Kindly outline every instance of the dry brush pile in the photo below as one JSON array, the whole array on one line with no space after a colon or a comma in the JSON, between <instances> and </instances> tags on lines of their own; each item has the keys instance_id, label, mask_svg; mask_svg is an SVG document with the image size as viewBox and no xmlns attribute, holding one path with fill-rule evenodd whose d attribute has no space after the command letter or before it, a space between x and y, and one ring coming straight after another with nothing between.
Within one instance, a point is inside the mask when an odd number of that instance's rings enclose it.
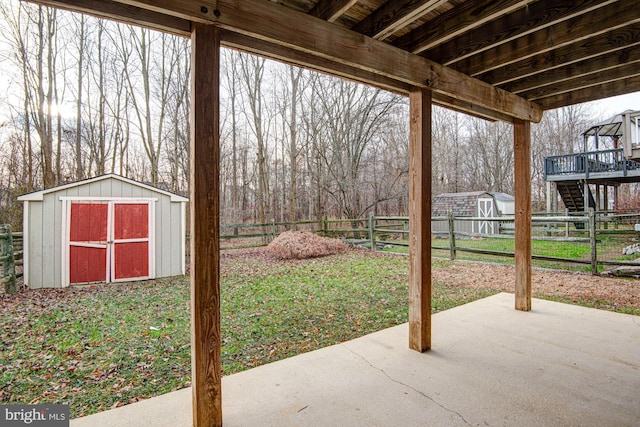
<instances>
[{"instance_id":1,"label":"dry brush pile","mask_svg":"<svg viewBox=\"0 0 640 427\"><path fill-rule=\"evenodd\" d=\"M296 259L306 259L326 256L345 252L349 248L341 240L322 237L310 232L286 231L278 236L268 245L267 250L271 255L281 260Z\"/></svg>"}]
</instances>

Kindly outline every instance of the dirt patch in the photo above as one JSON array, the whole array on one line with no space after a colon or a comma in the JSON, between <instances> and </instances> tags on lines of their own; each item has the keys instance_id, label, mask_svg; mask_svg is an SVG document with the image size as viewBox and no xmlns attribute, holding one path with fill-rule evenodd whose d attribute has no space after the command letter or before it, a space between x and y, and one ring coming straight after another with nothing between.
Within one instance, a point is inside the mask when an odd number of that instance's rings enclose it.
<instances>
[{"instance_id":1,"label":"dirt patch","mask_svg":"<svg viewBox=\"0 0 640 427\"><path fill-rule=\"evenodd\" d=\"M640 309L640 279L624 279L590 275L583 273L562 272L546 270L533 270L532 275L532 293L537 296L565 298L574 302L587 300L596 301L606 301L618 308L624 307ZM493 289L514 293L515 273L515 268L511 266L465 262L456 262L449 265L433 268L433 280L444 285L465 287Z\"/></svg>"}]
</instances>

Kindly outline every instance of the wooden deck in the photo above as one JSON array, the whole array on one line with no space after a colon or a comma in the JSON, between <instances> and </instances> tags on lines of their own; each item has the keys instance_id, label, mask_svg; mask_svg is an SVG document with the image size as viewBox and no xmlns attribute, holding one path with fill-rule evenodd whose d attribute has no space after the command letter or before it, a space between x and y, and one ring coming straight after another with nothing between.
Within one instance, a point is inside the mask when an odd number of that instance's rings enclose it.
<instances>
[{"instance_id":1,"label":"wooden deck","mask_svg":"<svg viewBox=\"0 0 640 427\"><path fill-rule=\"evenodd\" d=\"M624 156L623 149L610 150L576 153L546 157L544 165L545 180L558 182L565 181L579 181L586 180L592 183L612 184L617 183L640 182L640 162L629 160Z\"/></svg>"}]
</instances>

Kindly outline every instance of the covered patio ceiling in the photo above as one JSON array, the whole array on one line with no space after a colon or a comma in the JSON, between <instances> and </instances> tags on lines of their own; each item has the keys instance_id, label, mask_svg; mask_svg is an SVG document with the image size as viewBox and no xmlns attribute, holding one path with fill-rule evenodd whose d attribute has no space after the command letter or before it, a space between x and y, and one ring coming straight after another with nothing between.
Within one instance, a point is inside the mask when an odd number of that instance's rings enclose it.
<instances>
[{"instance_id":1,"label":"covered patio ceiling","mask_svg":"<svg viewBox=\"0 0 640 427\"><path fill-rule=\"evenodd\" d=\"M39 3L90 13L190 37L192 22L213 24L225 30L221 35L221 44L407 94L412 85L432 89L434 103L482 117L509 121L511 117L538 122L541 117L541 111L604 98L640 90L640 8L635 0L533 1L529 0L246 0L38 0Z\"/></svg>"},{"instance_id":2,"label":"covered patio ceiling","mask_svg":"<svg viewBox=\"0 0 640 427\"><path fill-rule=\"evenodd\" d=\"M515 309L531 311L531 175L530 122L540 122L544 110L640 90L640 69L636 65L640 57L640 10L637 0L530 1L512 0L281 0L32 0L41 3L165 31L191 38L191 127L190 150L192 402L194 426L222 425L222 386L220 356L219 186L220 168L220 46L231 47L409 95L409 216L410 220L409 289L409 348L422 352L431 349L431 105L436 104L484 118L513 122L515 207Z\"/></svg>"}]
</instances>

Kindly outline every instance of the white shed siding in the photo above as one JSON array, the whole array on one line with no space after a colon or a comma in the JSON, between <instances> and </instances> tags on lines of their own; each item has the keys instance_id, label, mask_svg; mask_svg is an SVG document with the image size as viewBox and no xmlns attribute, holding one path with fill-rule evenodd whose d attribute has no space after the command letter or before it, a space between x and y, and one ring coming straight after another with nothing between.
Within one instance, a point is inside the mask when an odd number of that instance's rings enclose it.
<instances>
[{"instance_id":1,"label":"white shed siding","mask_svg":"<svg viewBox=\"0 0 640 427\"><path fill-rule=\"evenodd\" d=\"M150 214L155 213L155 229L149 232L154 232L155 244L150 250L155 250L155 277L162 277L183 274L183 235L184 210L182 206L187 199L141 184L136 183L117 176L109 175L95 179L81 182L35 193L28 194L20 197L29 207L25 211L26 254L26 284L33 289L45 287L64 287L63 278L62 252L66 240L63 234L63 211L61 198L113 199L126 198L155 199ZM40 202L37 193L42 193Z\"/></svg>"},{"instance_id":2,"label":"white shed siding","mask_svg":"<svg viewBox=\"0 0 640 427\"><path fill-rule=\"evenodd\" d=\"M496 202L498 209L504 217L504 215L514 215L515 213L515 206L513 201L508 201L496 200Z\"/></svg>"},{"instance_id":3,"label":"white shed siding","mask_svg":"<svg viewBox=\"0 0 640 427\"><path fill-rule=\"evenodd\" d=\"M29 224L31 224L29 235L29 256L30 254L29 270L30 278L29 283L32 288L42 288L43 266L43 262L42 249L43 245L42 240L43 236L42 229L43 222L42 215L42 203L29 202L30 206L29 212L30 214L30 220Z\"/></svg>"}]
</instances>

